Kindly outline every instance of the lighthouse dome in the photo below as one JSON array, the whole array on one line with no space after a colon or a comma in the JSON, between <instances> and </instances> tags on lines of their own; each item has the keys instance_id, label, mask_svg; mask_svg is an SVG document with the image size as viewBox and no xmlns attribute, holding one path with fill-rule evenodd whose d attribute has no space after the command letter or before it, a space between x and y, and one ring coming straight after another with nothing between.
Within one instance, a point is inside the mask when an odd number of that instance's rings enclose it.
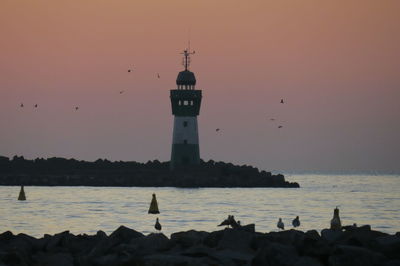
<instances>
[{"instance_id":1,"label":"lighthouse dome","mask_svg":"<svg viewBox=\"0 0 400 266\"><path fill-rule=\"evenodd\" d=\"M179 72L178 76L177 77L176 84L179 85L195 85L196 83L196 79L194 73L190 71L186 70Z\"/></svg>"}]
</instances>

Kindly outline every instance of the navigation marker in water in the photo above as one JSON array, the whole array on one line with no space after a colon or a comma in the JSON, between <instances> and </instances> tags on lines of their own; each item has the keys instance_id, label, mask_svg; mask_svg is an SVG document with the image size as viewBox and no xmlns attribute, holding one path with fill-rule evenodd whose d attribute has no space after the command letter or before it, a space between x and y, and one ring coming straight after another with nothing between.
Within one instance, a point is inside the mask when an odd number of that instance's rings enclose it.
<instances>
[{"instance_id":1,"label":"navigation marker in water","mask_svg":"<svg viewBox=\"0 0 400 266\"><path fill-rule=\"evenodd\" d=\"M148 211L149 214L158 214L160 213L158 207L157 199L156 198L156 194L153 193L152 196L152 198L149 210Z\"/></svg>"},{"instance_id":2,"label":"navigation marker in water","mask_svg":"<svg viewBox=\"0 0 400 266\"><path fill-rule=\"evenodd\" d=\"M26 200L26 196L24 190L24 186L22 185L19 193L18 200L23 201L25 201Z\"/></svg>"}]
</instances>

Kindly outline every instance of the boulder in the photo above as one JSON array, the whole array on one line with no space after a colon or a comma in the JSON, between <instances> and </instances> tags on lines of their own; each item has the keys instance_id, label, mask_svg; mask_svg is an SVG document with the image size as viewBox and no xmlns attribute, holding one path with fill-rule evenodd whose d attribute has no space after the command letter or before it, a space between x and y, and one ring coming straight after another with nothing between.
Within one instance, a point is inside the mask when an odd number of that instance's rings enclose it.
<instances>
[{"instance_id":1,"label":"boulder","mask_svg":"<svg viewBox=\"0 0 400 266\"><path fill-rule=\"evenodd\" d=\"M145 236L141 233L134 230L121 225L120 227L111 234L109 238L112 239L119 240L117 241L128 243L131 239L138 238Z\"/></svg>"},{"instance_id":2,"label":"boulder","mask_svg":"<svg viewBox=\"0 0 400 266\"><path fill-rule=\"evenodd\" d=\"M65 231L60 233L53 235L55 236L45 236L45 239L47 242L45 246L45 250L47 251L56 252L65 251L68 249L65 247L69 244L67 244L68 238L70 235L69 231Z\"/></svg>"},{"instance_id":3,"label":"boulder","mask_svg":"<svg viewBox=\"0 0 400 266\"><path fill-rule=\"evenodd\" d=\"M199 231L191 230L189 231L183 232L179 232L171 234L171 241L172 241L181 246L185 248L197 245L203 242L205 238L210 234L208 233L203 231Z\"/></svg>"},{"instance_id":4,"label":"boulder","mask_svg":"<svg viewBox=\"0 0 400 266\"><path fill-rule=\"evenodd\" d=\"M173 244L164 234L160 233L153 233L146 236L132 239L130 243L128 244L134 248L135 248L140 255L146 255L161 251L165 251L170 249L173 245Z\"/></svg>"},{"instance_id":5,"label":"boulder","mask_svg":"<svg viewBox=\"0 0 400 266\"><path fill-rule=\"evenodd\" d=\"M341 231L329 229L323 229L321 232L321 237L327 241L331 243L337 241L343 234L343 232Z\"/></svg>"},{"instance_id":6,"label":"boulder","mask_svg":"<svg viewBox=\"0 0 400 266\"><path fill-rule=\"evenodd\" d=\"M387 262L383 265L386 266L400 266L400 260L391 260Z\"/></svg>"},{"instance_id":7,"label":"boulder","mask_svg":"<svg viewBox=\"0 0 400 266\"><path fill-rule=\"evenodd\" d=\"M323 266L323 265L318 259L306 256L299 258L294 265L295 266Z\"/></svg>"},{"instance_id":8,"label":"boulder","mask_svg":"<svg viewBox=\"0 0 400 266\"><path fill-rule=\"evenodd\" d=\"M400 260L400 236L396 235L389 235L387 236L379 237L375 239L377 250L381 252L391 259L396 259Z\"/></svg>"},{"instance_id":9,"label":"boulder","mask_svg":"<svg viewBox=\"0 0 400 266\"><path fill-rule=\"evenodd\" d=\"M228 249L245 252L253 252L252 248L251 247L252 242L256 235L252 232L245 231L241 230L231 229L226 229L221 239L218 244L218 248L223 249Z\"/></svg>"},{"instance_id":10,"label":"boulder","mask_svg":"<svg viewBox=\"0 0 400 266\"><path fill-rule=\"evenodd\" d=\"M219 242L222 238L225 230L220 230L218 231L214 231L208 234L205 238L203 242L206 246L210 247L214 247L218 246Z\"/></svg>"},{"instance_id":11,"label":"boulder","mask_svg":"<svg viewBox=\"0 0 400 266\"><path fill-rule=\"evenodd\" d=\"M290 266L294 265L298 260L298 255L296 250L293 246L285 245L277 243L271 243L271 244L258 250L256 254L251 263L253 265L271 265Z\"/></svg>"},{"instance_id":12,"label":"boulder","mask_svg":"<svg viewBox=\"0 0 400 266\"><path fill-rule=\"evenodd\" d=\"M35 263L36 265L47 266L72 266L74 265L74 261L72 256L68 253L42 253L36 256L35 257Z\"/></svg>"},{"instance_id":13,"label":"boulder","mask_svg":"<svg viewBox=\"0 0 400 266\"><path fill-rule=\"evenodd\" d=\"M358 247L345 245L337 245L333 253L329 258L328 263L329 261L329 266L376 266L381 265L385 263L386 259L382 254L374 252L365 248Z\"/></svg>"}]
</instances>

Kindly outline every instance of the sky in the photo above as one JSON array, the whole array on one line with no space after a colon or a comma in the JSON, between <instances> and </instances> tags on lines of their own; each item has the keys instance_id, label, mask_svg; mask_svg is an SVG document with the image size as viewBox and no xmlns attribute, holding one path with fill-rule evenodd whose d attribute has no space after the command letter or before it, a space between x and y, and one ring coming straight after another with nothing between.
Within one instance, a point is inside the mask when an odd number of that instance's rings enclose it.
<instances>
[{"instance_id":1,"label":"sky","mask_svg":"<svg viewBox=\"0 0 400 266\"><path fill-rule=\"evenodd\" d=\"M188 39L195 51L190 68L197 76L197 89L203 90L203 99L199 118L200 155L202 159L252 165L268 171L317 172L371 172L400 173L400 15L400 0L350 0L327 1L313 0L265 0L261 1L211 0L194 1L162 0L137 1L133 0L0 0L0 155L11 157L17 155L31 159L39 157L62 157L93 161L99 158L129 161L170 160L173 119L168 91L174 89L177 73L183 69L180 52L188 46Z\"/></svg>"}]
</instances>

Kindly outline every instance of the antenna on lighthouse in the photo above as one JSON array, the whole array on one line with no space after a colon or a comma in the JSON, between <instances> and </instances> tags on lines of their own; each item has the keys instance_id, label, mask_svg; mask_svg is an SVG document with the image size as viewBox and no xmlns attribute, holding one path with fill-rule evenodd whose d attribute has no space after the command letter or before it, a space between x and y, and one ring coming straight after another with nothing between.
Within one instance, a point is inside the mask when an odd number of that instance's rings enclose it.
<instances>
[{"instance_id":1,"label":"antenna on lighthouse","mask_svg":"<svg viewBox=\"0 0 400 266\"><path fill-rule=\"evenodd\" d=\"M195 51L190 51L190 37L188 40L188 48L185 49L182 54L184 55L183 62L184 63L182 63L185 68L185 71L188 70L191 60L190 55L196 54L195 53Z\"/></svg>"}]
</instances>

